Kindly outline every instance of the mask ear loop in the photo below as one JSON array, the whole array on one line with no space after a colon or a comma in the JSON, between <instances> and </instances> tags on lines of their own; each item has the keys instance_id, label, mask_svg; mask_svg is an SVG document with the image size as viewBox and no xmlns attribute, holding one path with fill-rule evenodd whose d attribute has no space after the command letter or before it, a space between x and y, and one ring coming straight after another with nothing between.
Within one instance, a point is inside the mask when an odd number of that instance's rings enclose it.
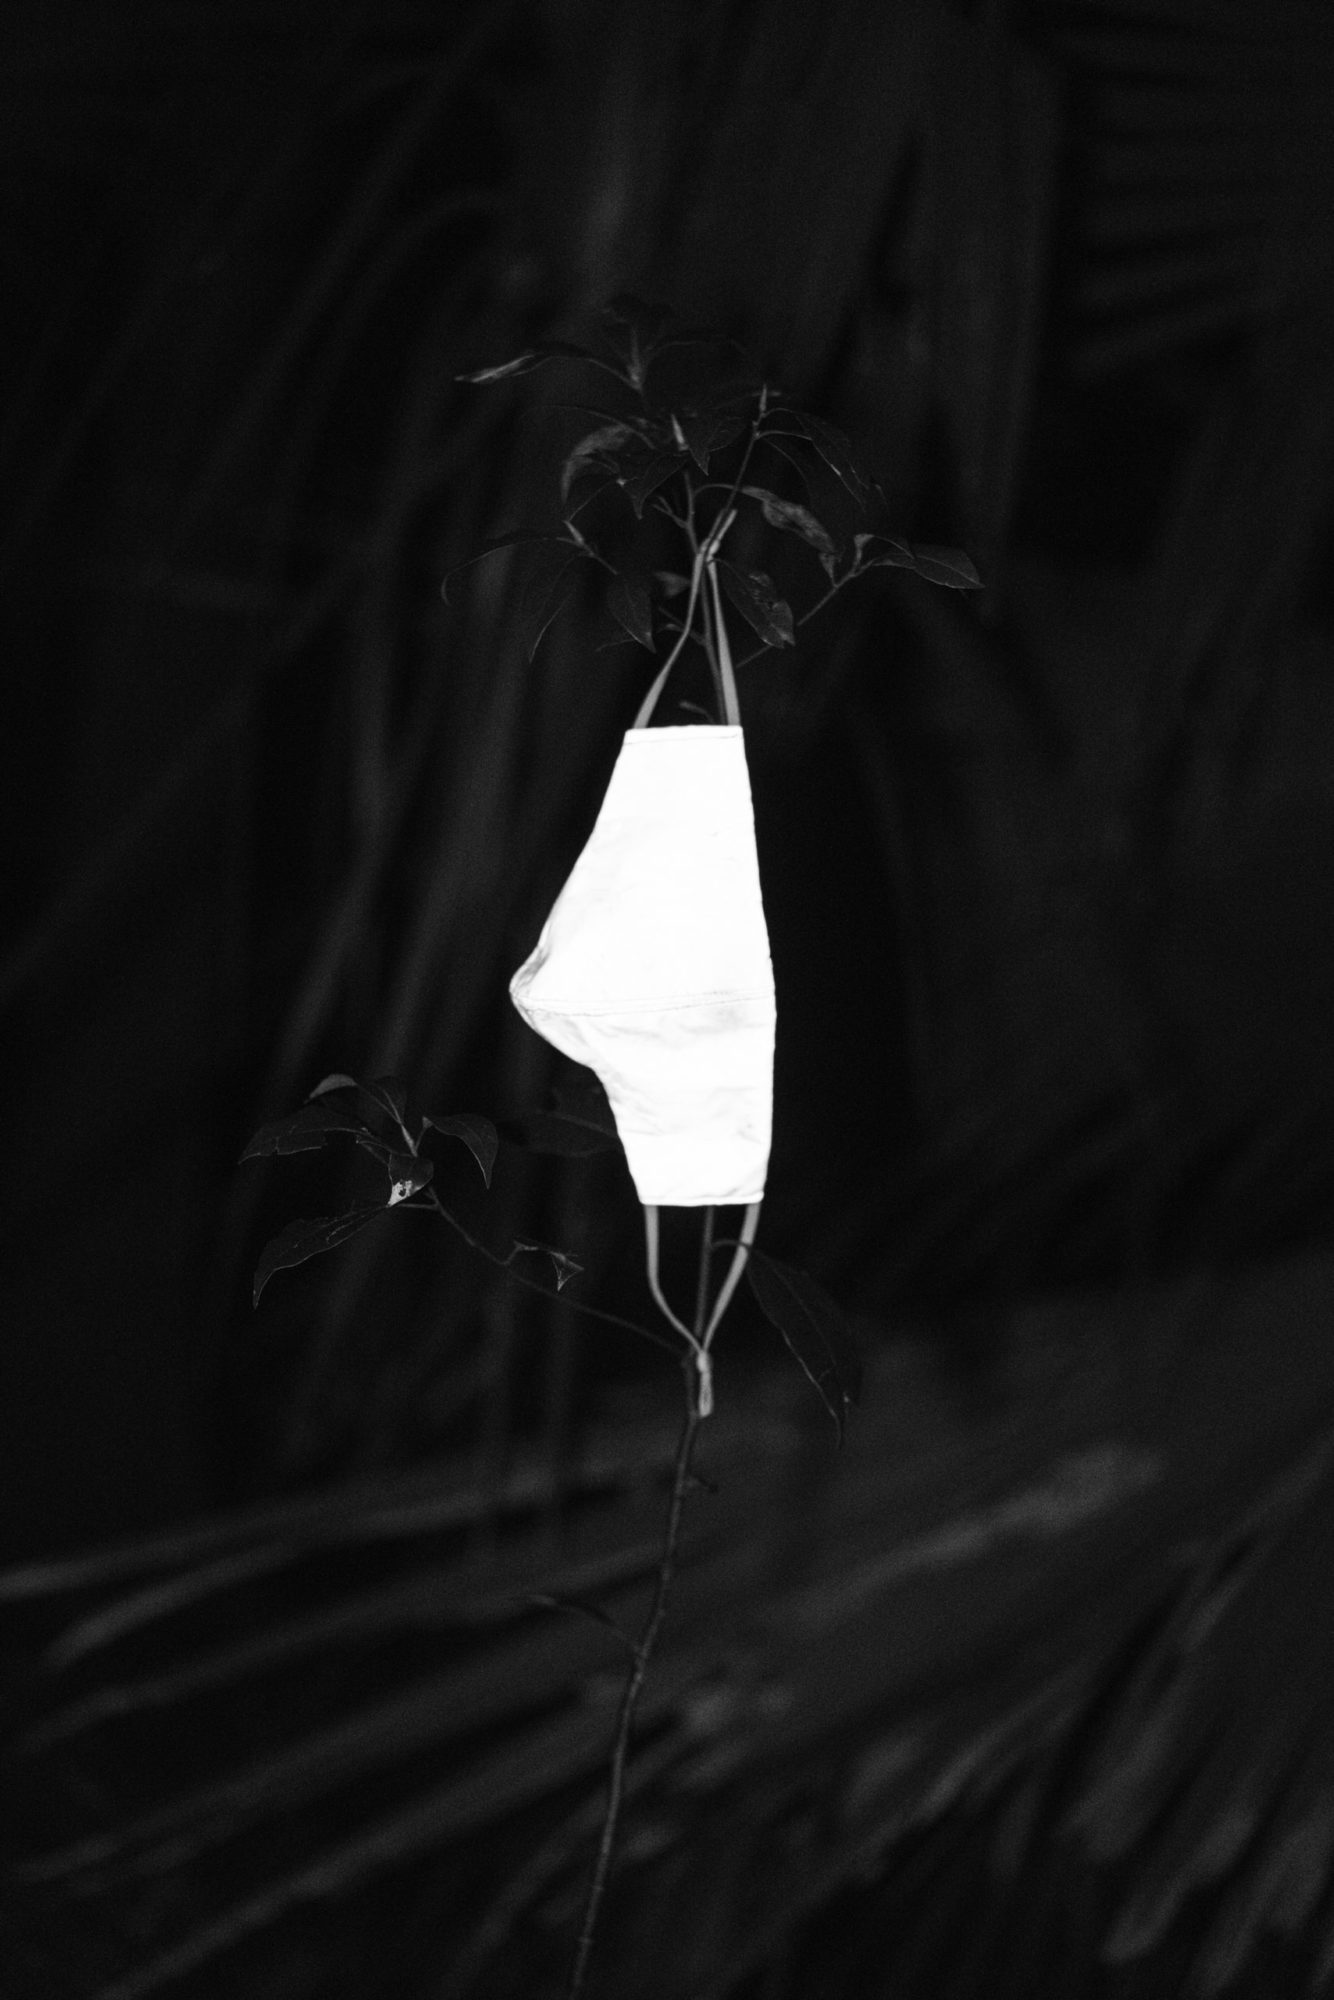
<instances>
[{"instance_id":1,"label":"mask ear loop","mask_svg":"<svg viewBox=\"0 0 1334 2000\"><path fill-rule=\"evenodd\" d=\"M698 1374L698 1415L703 1418L711 1414L713 1409L711 1342L738 1285L756 1235L762 1203L758 1200L747 1205L728 1274L715 1301L704 1335L698 1337L668 1305L661 1287L659 1271L660 1221L658 1206L645 1204L646 1265L650 1291L663 1314L685 1340L693 1353Z\"/></svg>"},{"instance_id":2,"label":"mask ear loop","mask_svg":"<svg viewBox=\"0 0 1334 2000\"><path fill-rule=\"evenodd\" d=\"M715 1302L708 1324L700 1343L701 1349L707 1359L708 1348L739 1283L757 1231L762 1202L756 1201L747 1206L727 1276Z\"/></svg>"},{"instance_id":3,"label":"mask ear loop","mask_svg":"<svg viewBox=\"0 0 1334 2000\"><path fill-rule=\"evenodd\" d=\"M705 559L713 604L713 619L717 645L725 718L727 725L740 727L740 713L729 643L723 613L717 575L715 553L711 552Z\"/></svg>"},{"instance_id":4,"label":"mask ear loop","mask_svg":"<svg viewBox=\"0 0 1334 2000\"><path fill-rule=\"evenodd\" d=\"M647 1276L651 1294L668 1321L682 1336L693 1353L698 1374L698 1414L702 1418L711 1414L713 1405L711 1360L705 1345L668 1304L661 1287L659 1272L659 1210L657 1205L644 1204Z\"/></svg>"}]
</instances>

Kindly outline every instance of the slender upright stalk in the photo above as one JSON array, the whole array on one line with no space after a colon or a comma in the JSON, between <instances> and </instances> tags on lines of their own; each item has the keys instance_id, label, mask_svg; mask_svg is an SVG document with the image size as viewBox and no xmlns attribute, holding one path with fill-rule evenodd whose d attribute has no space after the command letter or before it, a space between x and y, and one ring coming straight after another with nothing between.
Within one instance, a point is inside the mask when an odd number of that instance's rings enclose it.
<instances>
[{"instance_id":1,"label":"slender upright stalk","mask_svg":"<svg viewBox=\"0 0 1334 2000\"><path fill-rule=\"evenodd\" d=\"M700 1400L696 1393L692 1354L683 1357L684 1413L675 1456L668 1513L652 1603L637 1644L620 1703L608 1779L607 1803L593 1872L566 1991L566 2000L580 2000L586 1989L588 1968L616 1847L634 1717L664 1618L675 1572L685 1497L690 1483L693 1455L701 1418ZM695 1337L702 1340L708 1314L708 1270L715 1214L711 1207L706 1213L701 1248L695 1319Z\"/></svg>"}]
</instances>

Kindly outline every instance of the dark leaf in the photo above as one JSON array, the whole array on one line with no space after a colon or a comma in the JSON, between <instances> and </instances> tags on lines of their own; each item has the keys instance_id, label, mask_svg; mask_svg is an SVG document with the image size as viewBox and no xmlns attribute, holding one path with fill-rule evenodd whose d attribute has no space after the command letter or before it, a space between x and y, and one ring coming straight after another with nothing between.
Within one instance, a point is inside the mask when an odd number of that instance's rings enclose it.
<instances>
[{"instance_id":1,"label":"dark leaf","mask_svg":"<svg viewBox=\"0 0 1334 2000\"><path fill-rule=\"evenodd\" d=\"M796 503L785 500L766 488L746 484L740 491L759 501L765 521L773 527L791 532L801 537L823 557L832 559L836 554L836 545L830 533L809 509Z\"/></svg>"},{"instance_id":2,"label":"dark leaf","mask_svg":"<svg viewBox=\"0 0 1334 2000\"><path fill-rule=\"evenodd\" d=\"M587 558L577 549L562 560L555 557L544 561L540 569L528 580L520 600L522 641L526 658L531 662L546 631L554 620L569 604L578 586L580 566Z\"/></svg>"},{"instance_id":3,"label":"dark leaf","mask_svg":"<svg viewBox=\"0 0 1334 2000\"><path fill-rule=\"evenodd\" d=\"M313 1101L333 1090L349 1089L356 1090L358 1086L355 1078L342 1073L332 1073L324 1078L308 1095L308 1101Z\"/></svg>"},{"instance_id":4,"label":"dark leaf","mask_svg":"<svg viewBox=\"0 0 1334 2000\"><path fill-rule=\"evenodd\" d=\"M679 411L675 419L682 440L701 470L707 474L711 455L725 449L739 437L746 427L745 416L717 409Z\"/></svg>"},{"instance_id":5,"label":"dark leaf","mask_svg":"<svg viewBox=\"0 0 1334 2000\"><path fill-rule=\"evenodd\" d=\"M786 601L778 597L772 581L764 572L743 568L723 558L718 564L719 578L729 599L766 646L778 647L795 645L795 632L792 612Z\"/></svg>"},{"instance_id":6,"label":"dark leaf","mask_svg":"<svg viewBox=\"0 0 1334 2000\"><path fill-rule=\"evenodd\" d=\"M558 340L540 342L507 362L456 376L455 381L476 385L486 385L519 377L549 361L560 360L578 360L606 367L600 357L584 347Z\"/></svg>"},{"instance_id":7,"label":"dark leaf","mask_svg":"<svg viewBox=\"0 0 1334 2000\"><path fill-rule=\"evenodd\" d=\"M554 409L597 417L605 423L625 426L641 437L656 428L649 420L631 411L618 410L593 401L582 400L577 402L560 402L553 405Z\"/></svg>"},{"instance_id":8,"label":"dark leaf","mask_svg":"<svg viewBox=\"0 0 1334 2000\"><path fill-rule=\"evenodd\" d=\"M390 1207L397 1205L419 1191L432 1180L434 1172L434 1162L400 1150L368 1135L358 1140L358 1145L385 1167L389 1182L389 1192L386 1205Z\"/></svg>"},{"instance_id":9,"label":"dark leaf","mask_svg":"<svg viewBox=\"0 0 1334 2000\"><path fill-rule=\"evenodd\" d=\"M434 1165L432 1161L404 1153L392 1153L386 1163L390 1186L387 1206L392 1207L408 1199L430 1183L434 1172Z\"/></svg>"},{"instance_id":10,"label":"dark leaf","mask_svg":"<svg viewBox=\"0 0 1334 2000\"><path fill-rule=\"evenodd\" d=\"M614 1140L617 1136L615 1118L605 1089L594 1073L572 1067L565 1080L555 1083L552 1093L556 1109L561 1115L578 1119L595 1126Z\"/></svg>"},{"instance_id":11,"label":"dark leaf","mask_svg":"<svg viewBox=\"0 0 1334 2000\"><path fill-rule=\"evenodd\" d=\"M270 1240L263 1252L256 1268L252 1303L257 1306L264 1287L276 1271L297 1266L347 1240L385 1211L383 1203L361 1207L338 1216L307 1218L292 1223Z\"/></svg>"},{"instance_id":12,"label":"dark leaf","mask_svg":"<svg viewBox=\"0 0 1334 2000\"><path fill-rule=\"evenodd\" d=\"M492 554L506 548L523 545L536 546L541 545L570 547L568 538L547 532L511 531L486 541L471 555L448 571L441 585L441 598L448 603L449 582L468 568Z\"/></svg>"},{"instance_id":13,"label":"dark leaf","mask_svg":"<svg viewBox=\"0 0 1334 2000\"><path fill-rule=\"evenodd\" d=\"M655 491L685 466L687 454L681 452L653 453L634 474L622 479L622 484L637 517L642 517L644 504Z\"/></svg>"},{"instance_id":14,"label":"dark leaf","mask_svg":"<svg viewBox=\"0 0 1334 2000\"><path fill-rule=\"evenodd\" d=\"M849 1319L812 1276L752 1249L746 1268L751 1289L766 1319L775 1327L832 1414L841 1443L848 1409L859 1400L863 1366L857 1337Z\"/></svg>"},{"instance_id":15,"label":"dark leaf","mask_svg":"<svg viewBox=\"0 0 1334 2000\"><path fill-rule=\"evenodd\" d=\"M265 1125L253 1136L240 1157L241 1161L274 1155L287 1155L319 1149L330 1136L338 1134L363 1135L367 1129L363 1120L335 1105L309 1104L289 1116Z\"/></svg>"},{"instance_id":16,"label":"dark leaf","mask_svg":"<svg viewBox=\"0 0 1334 2000\"><path fill-rule=\"evenodd\" d=\"M485 1184L489 1189L499 1143L498 1133L491 1121L477 1114L456 1114L448 1117L426 1116L424 1123L443 1134L458 1138L470 1149L480 1168Z\"/></svg>"},{"instance_id":17,"label":"dark leaf","mask_svg":"<svg viewBox=\"0 0 1334 2000\"><path fill-rule=\"evenodd\" d=\"M971 590L983 588L982 581L970 559L960 551L928 545L913 545L914 565L918 573L931 582L954 589Z\"/></svg>"},{"instance_id":18,"label":"dark leaf","mask_svg":"<svg viewBox=\"0 0 1334 2000\"><path fill-rule=\"evenodd\" d=\"M654 651L650 596L647 588L639 579L619 575L612 583L607 594L607 609L629 637L651 652Z\"/></svg>"},{"instance_id":19,"label":"dark leaf","mask_svg":"<svg viewBox=\"0 0 1334 2000\"><path fill-rule=\"evenodd\" d=\"M567 502L571 488L579 478L597 470L619 474L623 468L617 455L629 445L642 454L643 442L636 430L626 423L617 420L595 430L577 442L566 459L561 473L560 486L562 506Z\"/></svg>"},{"instance_id":20,"label":"dark leaf","mask_svg":"<svg viewBox=\"0 0 1334 2000\"><path fill-rule=\"evenodd\" d=\"M865 506L870 492L868 481L854 462L850 442L840 430L807 413L781 407L769 412L764 421L764 434L793 435L806 439L838 478L859 506Z\"/></svg>"},{"instance_id":21,"label":"dark leaf","mask_svg":"<svg viewBox=\"0 0 1334 2000\"><path fill-rule=\"evenodd\" d=\"M391 1077L383 1077L361 1087L365 1095L382 1108L400 1125L405 1121L407 1113L406 1089L398 1079Z\"/></svg>"},{"instance_id":22,"label":"dark leaf","mask_svg":"<svg viewBox=\"0 0 1334 2000\"><path fill-rule=\"evenodd\" d=\"M549 1258L553 1266L556 1286L558 1292L584 1268L575 1258L550 1246L534 1242L516 1240L510 1257L523 1253L535 1253Z\"/></svg>"},{"instance_id":23,"label":"dark leaf","mask_svg":"<svg viewBox=\"0 0 1334 2000\"><path fill-rule=\"evenodd\" d=\"M506 1127L506 1135L529 1151L569 1158L586 1157L614 1149L620 1142L614 1131L609 1132L587 1118L562 1111L534 1113Z\"/></svg>"},{"instance_id":24,"label":"dark leaf","mask_svg":"<svg viewBox=\"0 0 1334 2000\"><path fill-rule=\"evenodd\" d=\"M673 572L663 571L654 571L655 579L667 597L679 596L690 589L690 577Z\"/></svg>"},{"instance_id":25,"label":"dark leaf","mask_svg":"<svg viewBox=\"0 0 1334 2000\"><path fill-rule=\"evenodd\" d=\"M933 545L909 544L897 538L874 535L856 535L854 541L859 569L881 566L906 568L937 584L964 590L981 589L983 585L971 560L962 552Z\"/></svg>"},{"instance_id":26,"label":"dark leaf","mask_svg":"<svg viewBox=\"0 0 1334 2000\"><path fill-rule=\"evenodd\" d=\"M809 496L811 489L811 472L812 468L810 460L801 456L787 445L779 442L775 437L764 435L762 441L769 451L780 458L797 473Z\"/></svg>"},{"instance_id":27,"label":"dark leaf","mask_svg":"<svg viewBox=\"0 0 1334 2000\"><path fill-rule=\"evenodd\" d=\"M854 547L858 567L888 566L914 569L915 561L911 547L897 538L862 533L854 536Z\"/></svg>"}]
</instances>

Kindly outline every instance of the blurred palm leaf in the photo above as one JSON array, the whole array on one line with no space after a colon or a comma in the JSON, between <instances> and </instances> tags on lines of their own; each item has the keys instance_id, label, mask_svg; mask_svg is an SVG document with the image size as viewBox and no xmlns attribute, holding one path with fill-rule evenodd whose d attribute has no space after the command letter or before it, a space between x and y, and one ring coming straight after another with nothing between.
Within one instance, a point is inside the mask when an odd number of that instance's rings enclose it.
<instances>
[{"instance_id":1,"label":"blurred palm leaf","mask_svg":"<svg viewBox=\"0 0 1334 2000\"><path fill-rule=\"evenodd\" d=\"M602 1977L654 1996L731 1992L749 1968L783 1955L833 1896L857 1890L867 1922L932 1825L964 1851L976 1815L1004 1802L996 1864L1014 1892L1063 1825L1073 1865L1102 1870L1105 1950L1139 1958L1160 1944L1188 1902L1201 1969L1248 1960L1264 1927L1303 1927L1329 1877L1334 1746L1322 1698L1334 1637L1312 1613L1328 1551L1334 1374L1323 1330L1334 1266L1302 1258L1251 1275L1105 1299L1067 1295L1009 1318L986 1411L963 1412L914 1342L888 1348L840 1456L784 1386L725 1395L700 1467L718 1490L691 1501L684 1583L642 1718L625 1855ZM520 1465L490 1501L490 1553L459 1539L484 1504L465 1469L438 1471L214 1522L190 1537L0 1578L0 1596L52 1633L10 1762L15 1907L114 1907L125 1930L152 1887L155 1935L96 1990L131 2000L297 1920L309 1901L357 1895L383 1875L425 1866L436 1904L412 1991L548 1991L585 1862L616 1691L618 1648L599 1624L531 1605L535 1594L594 1599L631 1624L652 1570L671 1436L655 1423L598 1429L562 1518L559 1555L528 1513L544 1471ZM78 1799L93 1779L107 1802L95 1817ZM378 1552L366 1585L349 1580L367 1548ZM917 1931L906 1916L893 1949L910 1954Z\"/></svg>"}]
</instances>

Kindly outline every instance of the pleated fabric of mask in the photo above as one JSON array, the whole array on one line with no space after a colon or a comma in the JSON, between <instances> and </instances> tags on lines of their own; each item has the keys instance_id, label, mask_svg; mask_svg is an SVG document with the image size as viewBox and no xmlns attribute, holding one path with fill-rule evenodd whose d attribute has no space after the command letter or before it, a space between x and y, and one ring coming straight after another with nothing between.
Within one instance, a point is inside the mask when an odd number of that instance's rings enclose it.
<instances>
[{"instance_id":1,"label":"pleated fabric of mask","mask_svg":"<svg viewBox=\"0 0 1334 2000\"><path fill-rule=\"evenodd\" d=\"M511 980L510 993L520 1015L550 1043L596 1073L605 1087L641 1204L685 1207L756 1203L763 1195L771 1142L775 988L759 878L752 798L741 727L729 724L627 730L593 833L547 919L536 947Z\"/></svg>"}]
</instances>

